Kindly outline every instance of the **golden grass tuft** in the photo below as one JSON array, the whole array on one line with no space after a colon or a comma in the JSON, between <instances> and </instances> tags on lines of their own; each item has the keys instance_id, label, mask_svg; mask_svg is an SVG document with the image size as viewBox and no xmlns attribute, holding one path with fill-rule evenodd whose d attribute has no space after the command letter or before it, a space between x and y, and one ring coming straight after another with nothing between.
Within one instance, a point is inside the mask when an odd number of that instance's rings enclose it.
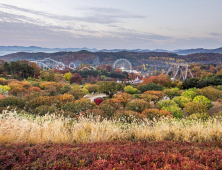
<instances>
[{"instance_id":1,"label":"golden grass tuft","mask_svg":"<svg viewBox=\"0 0 222 170\"><path fill-rule=\"evenodd\" d=\"M27 143L82 143L97 142L120 141L124 140L135 141L160 141L164 140L183 141L193 142L206 141L222 141L222 117L208 119L208 121L180 119L182 120L172 119L166 119L156 122L145 120L139 123L133 123L129 124L120 122L116 120L106 120L100 121L100 117L94 119L91 115L87 118L81 117L78 121L60 116L52 115L46 115L42 117L38 116L35 117L31 116L19 115L15 112L4 112L0 117L0 143L16 143L20 142Z\"/></svg>"}]
</instances>

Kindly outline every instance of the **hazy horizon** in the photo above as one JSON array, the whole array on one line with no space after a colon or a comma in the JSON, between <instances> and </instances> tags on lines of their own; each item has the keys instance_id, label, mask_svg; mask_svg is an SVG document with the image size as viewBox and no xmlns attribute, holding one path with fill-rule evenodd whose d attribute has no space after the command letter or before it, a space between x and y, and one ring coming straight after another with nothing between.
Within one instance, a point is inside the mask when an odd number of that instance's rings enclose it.
<instances>
[{"instance_id":1,"label":"hazy horizon","mask_svg":"<svg viewBox=\"0 0 222 170\"><path fill-rule=\"evenodd\" d=\"M104 49L162 49L167 50L204 48L209 49L220 48L222 43L222 24L221 20L222 12L221 8L222 4L222 0L189 0L183 1L167 0L158 0L154 1L148 0L132 1L134 0L111 1L93 0L95 1L83 0L79 1L73 0L65 0L62 2L58 0L1 0L0 7L0 46L33 46L49 48L95 48L99 50Z\"/></svg>"}]
</instances>

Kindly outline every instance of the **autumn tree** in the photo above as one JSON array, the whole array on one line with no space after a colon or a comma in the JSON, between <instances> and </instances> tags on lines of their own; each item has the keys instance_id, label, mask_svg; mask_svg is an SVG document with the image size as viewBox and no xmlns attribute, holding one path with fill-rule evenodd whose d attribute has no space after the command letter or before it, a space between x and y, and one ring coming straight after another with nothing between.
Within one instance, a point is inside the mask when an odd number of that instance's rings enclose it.
<instances>
[{"instance_id":1,"label":"autumn tree","mask_svg":"<svg viewBox=\"0 0 222 170\"><path fill-rule=\"evenodd\" d=\"M140 113L144 110L149 108L150 106L151 105L147 102L141 99L133 99L135 100L131 100L126 106L129 110L135 111Z\"/></svg>"},{"instance_id":2,"label":"autumn tree","mask_svg":"<svg viewBox=\"0 0 222 170\"><path fill-rule=\"evenodd\" d=\"M81 84L82 82L82 78L80 74L79 73L75 73L73 76L72 78L71 76L70 83L70 84L74 83Z\"/></svg>"},{"instance_id":3,"label":"autumn tree","mask_svg":"<svg viewBox=\"0 0 222 170\"><path fill-rule=\"evenodd\" d=\"M125 105L126 106L128 102L132 100L133 96L127 93L120 93L122 94L117 94L115 97L115 99L119 101L119 103L121 103L125 109Z\"/></svg>"},{"instance_id":4,"label":"autumn tree","mask_svg":"<svg viewBox=\"0 0 222 170\"><path fill-rule=\"evenodd\" d=\"M69 72L65 74L64 77L66 81L70 81L71 77L72 79L72 74Z\"/></svg>"},{"instance_id":5,"label":"autumn tree","mask_svg":"<svg viewBox=\"0 0 222 170\"><path fill-rule=\"evenodd\" d=\"M112 98L112 97L117 91L117 83L115 82L101 82L99 85L98 91L102 92L103 93L104 93L110 97L108 98Z\"/></svg>"},{"instance_id":6,"label":"autumn tree","mask_svg":"<svg viewBox=\"0 0 222 170\"><path fill-rule=\"evenodd\" d=\"M132 86L129 85L125 87L124 90L125 92L131 94L135 94L137 91L137 89L132 87Z\"/></svg>"}]
</instances>

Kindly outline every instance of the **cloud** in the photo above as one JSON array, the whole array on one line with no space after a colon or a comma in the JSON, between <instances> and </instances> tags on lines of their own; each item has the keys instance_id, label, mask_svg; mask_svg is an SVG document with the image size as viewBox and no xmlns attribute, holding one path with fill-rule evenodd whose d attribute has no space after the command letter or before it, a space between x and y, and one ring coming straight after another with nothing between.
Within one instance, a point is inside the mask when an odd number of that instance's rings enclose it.
<instances>
[{"instance_id":1,"label":"cloud","mask_svg":"<svg viewBox=\"0 0 222 170\"><path fill-rule=\"evenodd\" d=\"M222 33L217 33L211 32L210 35L213 36L217 37L222 35Z\"/></svg>"}]
</instances>

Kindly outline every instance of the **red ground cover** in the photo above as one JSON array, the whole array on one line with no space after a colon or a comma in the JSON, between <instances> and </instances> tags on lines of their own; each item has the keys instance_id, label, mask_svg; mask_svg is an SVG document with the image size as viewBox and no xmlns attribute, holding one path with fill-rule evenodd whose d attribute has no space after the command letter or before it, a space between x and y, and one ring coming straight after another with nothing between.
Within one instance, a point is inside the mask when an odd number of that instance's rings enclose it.
<instances>
[{"instance_id":1,"label":"red ground cover","mask_svg":"<svg viewBox=\"0 0 222 170\"><path fill-rule=\"evenodd\" d=\"M24 144L0 144L0 169L94 169L98 170L109 169L121 170L128 169L193 169L197 170L202 169L222 169L222 142L200 143L177 142L167 141L163 141L161 142L120 142L77 144L40 144L36 145Z\"/></svg>"}]
</instances>

